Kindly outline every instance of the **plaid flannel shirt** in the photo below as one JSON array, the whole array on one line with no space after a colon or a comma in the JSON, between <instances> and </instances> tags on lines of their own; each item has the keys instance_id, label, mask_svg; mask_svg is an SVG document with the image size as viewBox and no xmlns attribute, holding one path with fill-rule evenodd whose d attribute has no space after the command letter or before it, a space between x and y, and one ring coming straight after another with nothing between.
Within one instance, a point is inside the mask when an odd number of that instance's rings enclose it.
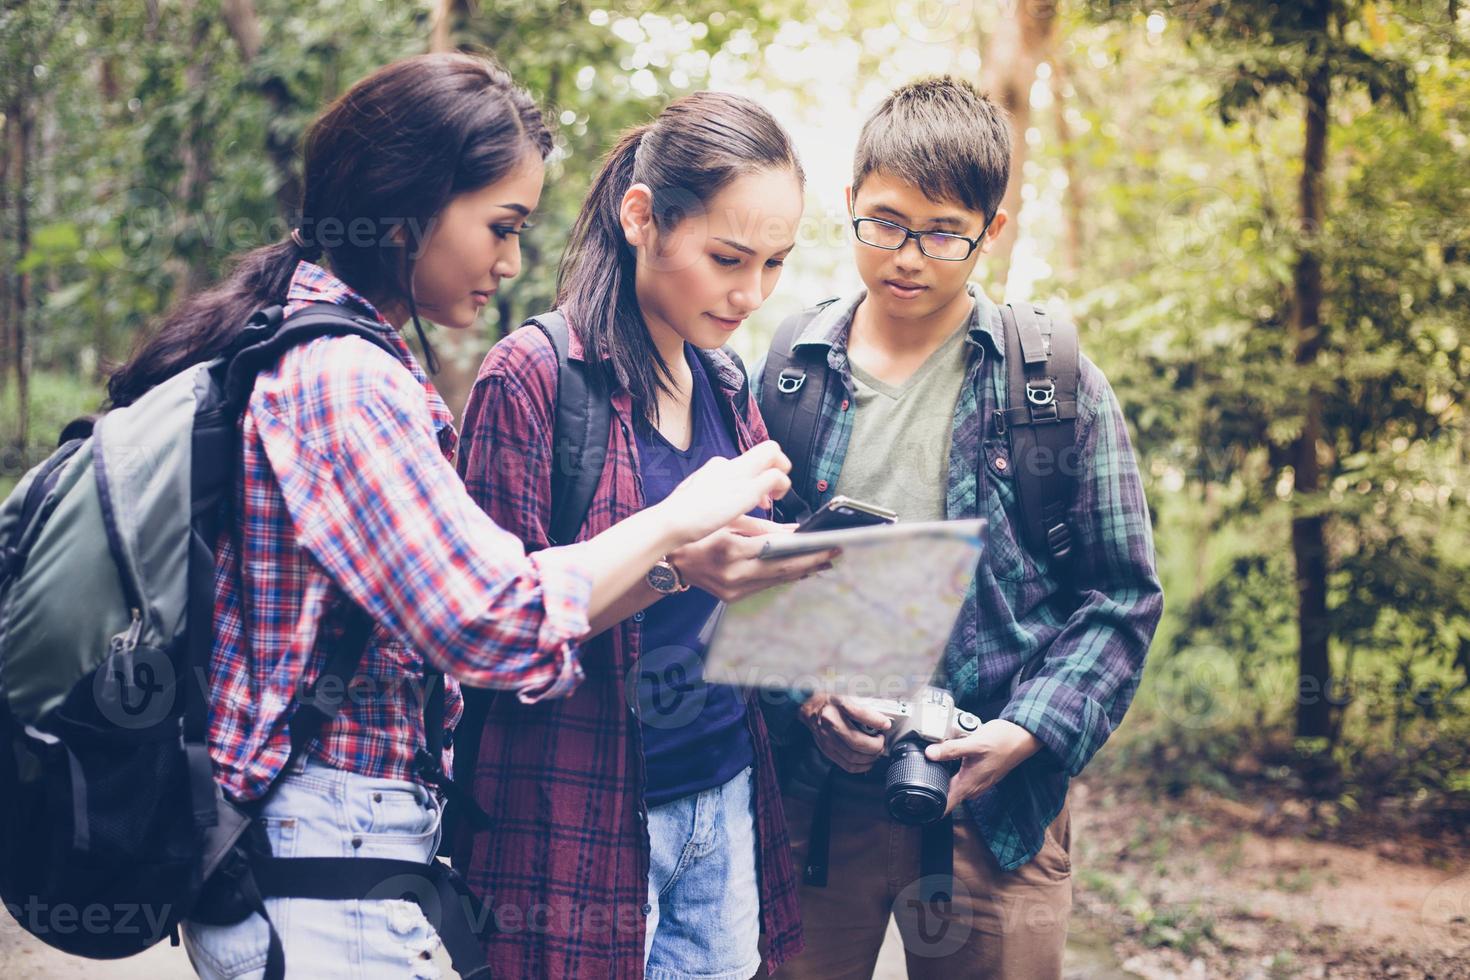
<instances>
[{"instance_id":1,"label":"plaid flannel shirt","mask_svg":"<svg viewBox=\"0 0 1470 980\"><path fill-rule=\"evenodd\" d=\"M1048 556L1037 556L1026 548L1007 439L992 429L993 412L1007 407L1004 331L999 308L971 286L975 304L968 328L968 366L952 424L946 499L948 519L987 518L985 551L938 672L962 706L972 709L1003 698L1023 666L1033 665L1028 677L1011 694L999 716L1032 732L1045 747L966 807L1002 868L1015 869L1039 852L1045 828L1061 810L1070 778L1079 774L1122 719L1138 685L1148 648L1162 612L1162 590L1156 571L1149 513L1121 409L1103 373L1085 357L1080 358L1076 442L1083 468L1068 517L1075 535L1069 591ZM835 375L820 413L807 484L794 489L815 509L832 497L847 452L856 404L847 352L852 316L866 294L862 291L827 305L802 331L795 344L827 347L827 368ZM765 359L751 374L758 390Z\"/></svg>"},{"instance_id":2,"label":"plaid flannel shirt","mask_svg":"<svg viewBox=\"0 0 1470 980\"><path fill-rule=\"evenodd\" d=\"M307 753L334 767L370 776L414 780L413 754L425 743L421 711L425 658L447 673L446 729L452 730L462 708L456 676L480 686L516 689L527 699L564 695L579 682L576 641L586 633L591 581L572 547L528 557L516 537L498 528L470 499L451 465L457 440L447 408L398 334L365 299L316 264L301 262L289 286L286 312L315 301L352 305L378 319L398 358L357 337L320 338L292 349L259 376L239 424L242 464L234 500L234 528L221 534L215 564L215 639L209 667L209 744L218 780L234 799L251 800L263 794L288 760L291 705L300 685L321 673L327 646L341 632L329 614L344 593L378 623L336 718Z\"/></svg>"},{"instance_id":3,"label":"plaid flannel shirt","mask_svg":"<svg viewBox=\"0 0 1470 980\"><path fill-rule=\"evenodd\" d=\"M477 834L463 827L454 845L454 864L493 910L499 928L488 943L491 971L496 977L642 978L649 857L640 720L631 709L629 676L640 652L641 611L587 643L583 658L586 680L570 698L529 706L498 694L489 708L472 785L476 799L491 819L491 830ZM558 380L557 356L542 332L528 325L501 341L484 360L466 409L461 471L471 494L501 526L519 535L533 552L547 545L551 509L550 478ZM754 794L762 931L768 944L767 965L772 970L802 948L797 883L764 721L752 694L746 713L755 751ZM621 388L612 396L613 416L600 480L580 535L590 538L644 507L630 394ZM752 403L748 424L734 408L745 375L723 352L700 352L703 362L714 367L725 414L735 423L738 448L743 452L767 437ZM568 356L583 360L582 346L573 331ZM590 450L594 466L603 454Z\"/></svg>"}]
</instances>

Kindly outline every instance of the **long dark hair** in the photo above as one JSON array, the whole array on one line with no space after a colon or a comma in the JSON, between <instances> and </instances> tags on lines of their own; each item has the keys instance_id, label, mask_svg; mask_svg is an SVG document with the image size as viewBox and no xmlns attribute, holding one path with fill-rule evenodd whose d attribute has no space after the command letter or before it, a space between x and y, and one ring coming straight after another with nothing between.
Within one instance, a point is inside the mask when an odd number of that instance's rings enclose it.
<instances>
[{"instance_id":1,"label":"long dark hair","mask_svg":"<svg viewBox=\"0 0 1470 980\"><path fill-rule=\"evenodd\" d=\"M413 265L434 220L453 196L489 185L513 170L532 151L544 159L552 148L552 137L533 99L492 59L462 54L429 54L397 61L361 80L320 114L307 133L299 243L290 238L239 255L225 280L178 303L108 381L112 405L127 405L163 379L225 350L255 310L283 302L299 261L325 259L333 274L377 305L404 304L416 327L432 371L437 366L425 340L411 291Z\"/></svg>"},{"instance_id":2,"label":"long dark hair","mask_svg":"<svg viewBox=\"0 0 1470 980\"><path fill-rule=\"evenodd\" d=\"M652 122L624 132L603 163L570 234L558 275L557 302L590 355L609 359L618 384L627 389L642 411L653 415L658 390L665 390L669 369L650 338L635 295L635 253L624 237L619 215L623 196L631 185L644 182L652 191L654 223L663 232L690 216L699 213L720 190L741 175L788 167L801 183L805 176L787 133L761 105L741 96L707 91L691 94L672 103Z\"/></svg>"}]
</instances>

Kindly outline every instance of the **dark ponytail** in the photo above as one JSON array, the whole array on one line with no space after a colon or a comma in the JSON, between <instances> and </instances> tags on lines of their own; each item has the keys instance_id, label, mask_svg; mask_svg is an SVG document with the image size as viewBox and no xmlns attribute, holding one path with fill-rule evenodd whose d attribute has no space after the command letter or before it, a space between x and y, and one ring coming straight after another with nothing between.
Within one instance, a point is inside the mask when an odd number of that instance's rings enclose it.
<instances>
[{"instance_id":1,"label":"dark ponytail","mask_svg":"<svg viewBox=\"0 0 1470 980\"><path fill-rule=\"evenodd\" d=\"M654 225L664 233L686 218L703 213L709 201L731 182L746 174L786 168L801 182L805 176L787 133L765 109L750 99L725 93L697 92L671 103L653 122L624 132L603 163L571 232L558 277L557 302L589 354L610 360L617 383L628 390L641 412L654 415L657 391L665 390L669 370L651 339L636 299L636 254L624 237L619 215L623 196L634 183L645 183L652 189Z\"/></svg>"},{"instance_id":2,"label":"dark ponytail","mask_svg":"<svg viewBox=\"0 0 1470 980\"><path fill-rule=\"evenodd\" d=\"M553 147L550 132L533 101L498 64L487 58L461 54L429 54L394 62L360 81L321 113L307 133L300 224L292 236L234 258L225 280L178 303L108 381L112 405L128 405L153 386L185 368L218 355L231 344L253 311L283 302L299 261L322 259L333 274L381 308L405 308L419 333L431 371L437 366L425 340L410 287L414 263L438 215L455 195L487 186L513 170L531 152L544 159Z\"/></svg>"}]
</instances>

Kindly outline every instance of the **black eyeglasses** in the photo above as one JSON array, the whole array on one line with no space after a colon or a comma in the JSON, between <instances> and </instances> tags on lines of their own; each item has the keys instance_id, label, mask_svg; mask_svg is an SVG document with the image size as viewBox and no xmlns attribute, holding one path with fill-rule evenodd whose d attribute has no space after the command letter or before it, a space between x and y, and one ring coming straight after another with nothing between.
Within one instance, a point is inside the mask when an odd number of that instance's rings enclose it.
<instances>
[{"instance_id":1,"label":"black eyeglasses","mask_svg":"<svg viewBox=\"0 0 1470 980\"><path fill-rule=\"evenodd\" d=\"M894 251L900 250L910 238L917 241L919 249L926 256L941 261L962 261L968 259L981 242L994 216L986 222L979 236L973 238L942 232L917 232L890 221L870 217L853 218L854 233L860 242L878 248Z\"/></svg>"}]
</instances>

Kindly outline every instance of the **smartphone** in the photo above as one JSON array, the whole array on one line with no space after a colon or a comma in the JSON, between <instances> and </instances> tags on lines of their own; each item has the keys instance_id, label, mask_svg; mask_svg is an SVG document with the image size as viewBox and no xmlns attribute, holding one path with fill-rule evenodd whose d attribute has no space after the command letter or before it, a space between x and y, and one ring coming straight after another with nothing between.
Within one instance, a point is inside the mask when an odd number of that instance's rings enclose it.
<instances>
[{"instance_id":1,"label":"smartphone","mask_svg":"<svg viewBox=\"0 0 1470 980\"><path fill-rule=\"evenodd\" d=\"M861 502L845 496L838 495L807 517L796 529L796 533L836 530L895 523L898 516L896 512L880 506Z\"/></svg>"}]
</instances>

